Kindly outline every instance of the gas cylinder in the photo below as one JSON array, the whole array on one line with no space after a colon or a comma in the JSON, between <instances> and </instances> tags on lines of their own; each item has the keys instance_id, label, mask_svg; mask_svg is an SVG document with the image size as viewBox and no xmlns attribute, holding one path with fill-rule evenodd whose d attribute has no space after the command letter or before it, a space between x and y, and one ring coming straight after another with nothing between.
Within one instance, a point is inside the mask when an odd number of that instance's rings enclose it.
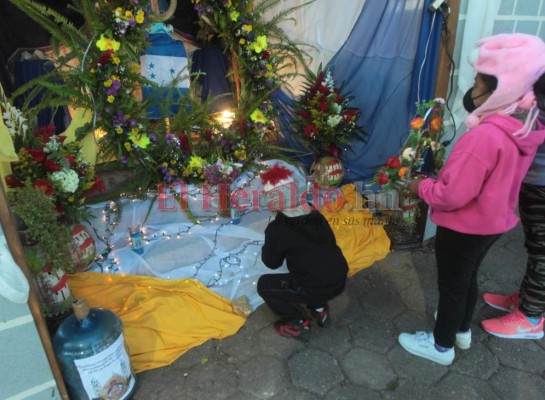
<instances>
[{"instance_id":1,"label":"gas cylinder","mask_svg":"<svg viewBox=\"0 0 545 400\"><path fill-rule=\"evenodd\" d=\"M80 298L73 303L74 314L65 319L59 327L53 339L53 347L58 361L71 399L78 400L121 400L130 398L135 388L135 377L130 365L129 355L124 340L122 322L116 314L109 310L102 308L90 308L86 298Z\"/></svg>"}]
</instances>

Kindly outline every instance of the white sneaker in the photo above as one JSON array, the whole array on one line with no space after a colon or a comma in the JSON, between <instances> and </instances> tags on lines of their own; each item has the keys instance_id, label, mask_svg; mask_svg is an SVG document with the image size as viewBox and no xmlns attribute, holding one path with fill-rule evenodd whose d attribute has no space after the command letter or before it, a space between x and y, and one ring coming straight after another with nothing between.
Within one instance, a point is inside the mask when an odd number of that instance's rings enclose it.
<instances>
[{"instance_id":1,"label":"white sneaker","mask_svg":"<svg viewBox=\"0 0 545 400\"><path fill-rule=\"evenodd\" d=\"M435 348L435 344L433 336L433 333L421 332L416 332L415 334L401 333L398 338L400 345L407 351L412 354L435 362L444 365L451 365L455 356L454 348L449 349L444 352L440 352Z\"/></svg>"},{"instance_id":2,"label":"white sneaker","mask_svg":"<svg viewBox=\"0 0 545 400\"><path fill-rule=\"evenodd\" d=\"M471 330L466 331L468 332L458 332L456 335L455 345L460 349L465 350L470 349L472 337L471 336ZM434 316L435 321L437 318L437 311L435 311Z\"/></svg>"}]
</instances>

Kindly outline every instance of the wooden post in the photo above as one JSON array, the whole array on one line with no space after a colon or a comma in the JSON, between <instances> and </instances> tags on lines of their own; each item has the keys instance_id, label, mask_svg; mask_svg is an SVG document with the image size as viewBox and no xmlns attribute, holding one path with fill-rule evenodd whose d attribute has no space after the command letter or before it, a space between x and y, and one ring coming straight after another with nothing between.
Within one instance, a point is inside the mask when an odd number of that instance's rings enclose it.
<instances>
[{"instance_id":1,"label":"wooden post","mask_svg":"<svg viewBox=\"0 0 545 400\"><path fill-rule=\"evenodd\" d=\"M2 185L0 185L0 223L4 232L7 244L15 262L19 265L29 283L30 288L28 304L40 337L46 356L48 360L60 395L63 400L70 400L68 394L59 365L55 356L50 335L42 312L36 286L33 275L28 266L22 245L14 222L10 212L5 191Z\"/></svg>"},{"instance_id":2,"label":"wooden post","mask_svg":"<svg viewBox=\"0 0 545 400\"><path fill-rule=\"evenodd\" d=\"M449 0L450 12L446 28L444 25L441 37L441 44L438 61L434 97L447 98L451 66L451 61L448 55L452 56L454 48L460 8L460 0ZM445 28L450 34L445 44Z\"/></svg>"}]
</instances>

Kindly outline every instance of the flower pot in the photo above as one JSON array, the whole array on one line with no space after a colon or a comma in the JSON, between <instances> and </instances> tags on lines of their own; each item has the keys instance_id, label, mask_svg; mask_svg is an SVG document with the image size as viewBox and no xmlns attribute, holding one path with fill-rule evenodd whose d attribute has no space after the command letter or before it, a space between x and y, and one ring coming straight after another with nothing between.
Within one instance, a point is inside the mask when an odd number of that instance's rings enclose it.
<instances>
[{"instance_id":1,"label":"flower pot","mask_svg":"<svg viewBox=\"0 0 545 400\"><path fill-rule=\"evenodd\" d=\"M54 318L65 313L70 307L74 299L67 283L67 277L62 269L53 270L47 266L42 269L42 271L34 276L38 289L38 293L42 307L43 314L47 318Z\"/></svg>"},{"instance_id":2,"label":"flower pot","mask_svg":"<svg viewBox=\"0 0 545 400\"><path fill-rule=\"evenodd\" d=\"M94 238L86 227L80 224L75 224L70 227L71 234L70 253L71 258L76 268L76 272L80 272L88 270L92 265L96 256L96 244Z\"/></svg>"},{"instance_id":3,"label":"flower pot","mask_svg":"<svg viewBox=\"0 0 545 400\"><path fill-rule=\"evenodd\" d=\"M326 190L338 187L342 183L344 176L344 168L339 158L327 155L318 158L311 166L311 172L320 189Z\"/></svg>"}]
</instances>

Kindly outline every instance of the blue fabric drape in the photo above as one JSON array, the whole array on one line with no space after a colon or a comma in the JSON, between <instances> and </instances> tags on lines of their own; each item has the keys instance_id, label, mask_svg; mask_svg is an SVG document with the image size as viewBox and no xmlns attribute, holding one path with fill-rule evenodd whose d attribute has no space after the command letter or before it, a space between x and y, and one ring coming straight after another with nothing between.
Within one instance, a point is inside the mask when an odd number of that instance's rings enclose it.
<instances>
[{"instance_id":1,"label":"blue fabric drape","mask_svg":"<svg viewBox=\"0 0 545 400\"><path fill-rule=\"evenodd\" d=\"M415 67L413 71L411 92L410 97L416 101L425 101L432 100L435 88L437 69L437 62L440 48L441 32L443 21L441 9L435 12L428 11L429 5L435 0L426 0L425 9L423 13L416 57ZM416 110L415 103L413 103L410 114L414 114Z\"/></svg>"},{"instance_id":2,"label":"blue fabric drape","mask_svg":"<svg viewBox=\"0 0 545 400\"><path fill-rule=\"evenodd\" d=\"M439 14L433 20L433 13L427 9L432 0L386 0L382 1L368 0L364 5L361 13L348 39L325 68L330 68L337 83L344 82L344 91L356 97L350 105L360 108L362 113L359 122L368 134L367 141L352 140L352 146L343 146L341 159L347 171L345 181L369 181L377 169L384 164L387 158L398 153L409 132L408 125L414 114L416 102L420 93L420 100L430 100L434 89L437 58L437 48L439 44L441 19ZM280 124L284 137L284 143L292 148L301 149L289 128L290 112L284 112ZM289 100L286 96L280 95L275 98L277 105L289 109ZM298 157L307 165L312 157ZM424 60L424 68L420 68Z\"/></svg>"}]
</instances>

